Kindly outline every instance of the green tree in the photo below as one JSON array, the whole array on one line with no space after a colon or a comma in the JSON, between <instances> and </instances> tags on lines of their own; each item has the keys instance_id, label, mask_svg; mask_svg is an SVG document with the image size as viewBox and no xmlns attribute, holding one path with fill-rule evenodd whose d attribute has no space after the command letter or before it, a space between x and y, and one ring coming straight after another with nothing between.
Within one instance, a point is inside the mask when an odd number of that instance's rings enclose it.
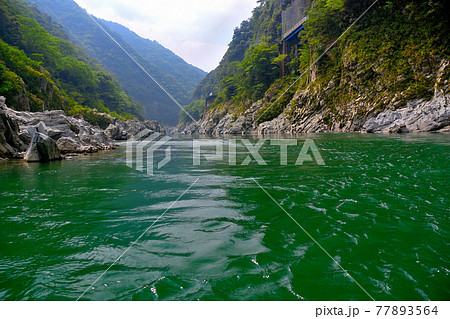
<instances>
[{"instance_id":1,"label":"green tree","mask_svg":"<svg viewBox=\"0 0 450 319\"><path fill-rule=\"evenodd\" d=\"M256 100L261 98L270 86L280 75L280 64L284 56L279 55L277 45L270 46L266 43L260 43L247 50L245 57L240 66L242 72L237 75L240 93L244 96Z\"/></svg>"},{"instance_id":2,"label":"green tree","mask_svg":"<svg viewBox=\"0 0 450 319\"><path fill-rule=\"evenodd\" d=\"M61 27L34 7L29 5L22 0L5 0L0 3L0 61L2 74L0 78L0 93L8 98L8 103L11 107L35 111L46 109L61 109L72 112L76 110L82 110L86 114L85 109L90 108L112 114L118 113L120 117L140 116L141 109L120 87L114 78L91 60L87 56L81 49L70 42Z\"/></svg>"}]
</instances>

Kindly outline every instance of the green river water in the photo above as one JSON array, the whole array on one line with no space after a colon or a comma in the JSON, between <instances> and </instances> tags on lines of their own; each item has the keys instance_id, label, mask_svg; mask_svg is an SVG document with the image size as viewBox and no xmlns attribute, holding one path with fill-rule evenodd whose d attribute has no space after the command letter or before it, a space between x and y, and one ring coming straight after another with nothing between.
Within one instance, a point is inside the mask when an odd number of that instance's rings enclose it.
<instances>
[{"instance_id":1,"label":"green river water","mask_svg":"<svg viewBox=\"0 0 450 319\"><path fill-rule=\"evenodd\" d=\"M261 167L253 161L247 166L230 166L227 159L207 162L203 158L201 166L192 166L192 139L174 139L169 143L172 148L172 161L152 177L126 166L124 145L114 151L47 164L28 164L18 161L0 162L0 300L76 300L88 289L80 300L370 300L369 293L375 300L448 300L450 296L449 197L450 135L434 134L390 136L374 135L324 135L298 136L299 146L289 147L288 166L280 166L279 147L265 144L260 153L269 165ZM316 162L306 162L301 166L294 165L305 138L313 138L326 164L320 167ZM244 145L238 141L238 164L246 158ZM258 186L257 182L297 221L299 226ZM90 287L125 250L124 256ZM172 203L198 179L177 203ZM311 238L315 239L329 255L324 252ZM136 241L156 221L148 232ZM337 263L349 272L344 272ZM157 220L171 206L166 214Z\"/></svg>"}]
</instances>

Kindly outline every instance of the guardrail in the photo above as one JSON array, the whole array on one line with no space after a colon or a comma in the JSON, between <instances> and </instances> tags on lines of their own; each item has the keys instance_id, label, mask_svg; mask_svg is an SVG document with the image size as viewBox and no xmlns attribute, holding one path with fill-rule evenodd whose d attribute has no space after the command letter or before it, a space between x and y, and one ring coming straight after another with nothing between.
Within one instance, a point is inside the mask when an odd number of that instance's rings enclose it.
<instances>
[{"instance_id":1,"label":"guardrail","mask_svg":"<svg viewBox=\"0 0 450 319\"><path fill-rule=\"evenodd\" d=\"M303 25L309 18L310 17L306 16L301 20L293 27L287 31L283 34L283 40L287 39L287 38Z\"/></svg>"}]
</instances>

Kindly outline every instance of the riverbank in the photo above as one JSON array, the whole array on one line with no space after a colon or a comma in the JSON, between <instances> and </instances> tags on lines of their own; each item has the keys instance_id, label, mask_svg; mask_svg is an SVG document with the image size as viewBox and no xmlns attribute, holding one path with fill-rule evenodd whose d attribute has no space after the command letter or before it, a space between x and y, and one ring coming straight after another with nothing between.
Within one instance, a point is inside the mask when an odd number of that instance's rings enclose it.
<instances>
[{"instance_id":1,"label":"riverbank","mask_svg":"<svg viewBox=\"0 0 450 319\"><path fill-rule=\"evenodd\" d=\"M448 36L445 31L448 27L448 18L442 13L448 11L442 1L408 1L373 3L338 1L337 7L330 6L328 1L313 1L303 2L307 9L308 20L304 24L302 30L292 38L286 39L280 31L280 25L285 26L293 1L269 1L255 10L252 17L237 29L227 51L219 65L199 85L194 93L194 101L187 108L195 115L198 123L183 127L185 133L233 134L354 132L369 133L396 133L449 131L450 58ZM191 123L186 115L181 118L181 124Z\"/></svg>"},{"instance_id":2,"label":"riverbank","mask_svg":"<svg viewBox=\"0 0 450 319\"><path fill-rule=\"evenodd\" d=\"M433 97L430 101L420 100L411 100L403 108L388 107L386 111L378 112L374 110L364 114L358 113L358 107L354 107L354 112L340 118L335 118L332 122L328 120L329 114L325 112L315 111L308 108L298 109L294 112L295 102L291 103L282 114L270 121L258 123L261 110L264 106L262 101L255 102L242 116L237 116L226 109L215 109L205 113L204 117L197 123L192 123L186 127L179 130L186 135L197 134L210 134L214 135L233 134L285 134L308 133L383 133L387 134L396 133L445 132L450 132L450 96L437 88ZM308 95L308 92L298 92L293 101L301 99L301 95Z\"/></svg>"},{"instance_id":3,"label":"riverbank","mask_svg":"<svg viewBox=\"0 0 450 319\"><path fill-rule=\"evenodd\" d=\"M56 160L61 158L60 154L68 156L75 156L81 154L95 153L100 151L111 150L115 148L114 140L126 140L145 130L150 134L155 132L166 133L161 125L154 121L140 121L136 119L125 121L118 119L110 118L111 124L104 130L85 121L81 116L77 118L68 115L63 111L59 110L40 112L34 112L16 111L6 106L5 99L1 96L0 101L0 158L19 159L30 159L27 155L34 148L34 161L41 161ZM45 145L43 150L37 146L37 142ZM48 159L49 152L54 154Z\"/></svg>"}]
</instances>

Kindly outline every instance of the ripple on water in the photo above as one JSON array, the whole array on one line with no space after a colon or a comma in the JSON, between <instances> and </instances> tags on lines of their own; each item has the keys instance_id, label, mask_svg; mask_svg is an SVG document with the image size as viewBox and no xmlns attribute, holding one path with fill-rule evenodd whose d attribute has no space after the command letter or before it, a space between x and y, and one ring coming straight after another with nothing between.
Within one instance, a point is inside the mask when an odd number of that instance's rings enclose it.
<instances>
[{"instance_id":1,"label":"ripple on water","mask_svg":"<svg viewBox=\"0 0 450 319\"><path fill-rule=\"evenodd\" d=\"M307 163L302 167L278 167L279 157L269 152L268 166L230 167L221 162L192 167L192 141L175 141L177 150L173 155L176 165L166 167L151 177L128 168L122 151L50 165L50 173L41 165L4 167L0 164L0 173L8 179L0 179L1 247L0 275L1 279L0 300L73 300L82 294L127 248L134 245L83 298L93 300L365 300L366 296L342 271L254 182L253 177L366 289L378 300L439 300L448 298L449 265L446 240L448 236L448 162L442 160L449 152L445 143L425 143L388 137L319 135L315 137L327 165L323 168ZM201 178L179 202L172 204L197 178ZM148 229L168 207L172 207L154 226Z\"/></svg>"}]
</instances>

